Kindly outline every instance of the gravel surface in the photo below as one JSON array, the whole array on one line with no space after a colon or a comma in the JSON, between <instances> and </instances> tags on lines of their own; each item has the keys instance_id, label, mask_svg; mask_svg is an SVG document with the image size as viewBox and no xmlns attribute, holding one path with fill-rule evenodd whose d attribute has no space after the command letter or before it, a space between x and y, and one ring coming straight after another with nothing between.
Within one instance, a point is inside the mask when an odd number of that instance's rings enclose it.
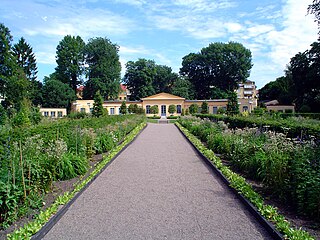
<instances>
[{"instance_id":1,"label":"gravel surface","mask_svg":"<svg viewBox=\"0 0 320 240\"><path fill-rule=\"evenodd\" d=\"M148 126L134 142L123 152L116 159L81 195L70 207L65 214L48 233L44 239L122 239L259 239L272 239L268 234L242 205L235 195L209 170L198 155L173 124L148 124Z\"/></svg>"}]
</instances>

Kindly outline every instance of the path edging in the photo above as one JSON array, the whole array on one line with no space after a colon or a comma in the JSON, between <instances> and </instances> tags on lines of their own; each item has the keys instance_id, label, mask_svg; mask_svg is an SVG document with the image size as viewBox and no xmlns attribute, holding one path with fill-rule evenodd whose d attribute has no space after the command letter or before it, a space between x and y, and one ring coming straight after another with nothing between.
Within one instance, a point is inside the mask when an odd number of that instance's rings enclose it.
<instances>
[{"instance_id":1,"label":"path edging","mask_svg":"<svg viewBox=\"0 0 320 240\"><path fill-rule=\"evenodd\" d=\"M262 216L255 206L240 193L234 188L230 186L230 182L214 164L202 153L186 135L176 124L175 125L182 134L184 137L192 146L200 156L201 158L206 164L223 182L238 198L249 211L252 214L274 239L279 239L279 240L283 239L283 235L277 230L276 229L273 224L272 224Z\"/></svg>"}]
</instances>

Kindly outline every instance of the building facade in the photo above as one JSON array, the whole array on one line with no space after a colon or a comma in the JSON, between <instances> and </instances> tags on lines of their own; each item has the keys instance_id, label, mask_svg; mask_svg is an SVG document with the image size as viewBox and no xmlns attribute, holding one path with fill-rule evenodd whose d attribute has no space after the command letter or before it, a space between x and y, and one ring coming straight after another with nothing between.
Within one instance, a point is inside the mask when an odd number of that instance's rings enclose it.
<instances>
[{"instance_id":1,"label":"building facade","mask_svg":"<svg viewBox=\"0 0 320 240\"><path fill-rule=\"evenodd\" d=\"M151 112L151 107L158 106L159 113L155 115L162 116L171 116L169 115L180 116L184 110L188 109L193 104L197 104L199 108L199 113L202 103L205 102L208 104L208 110L210 114L217 114L220 108L226 111L228 100L226 99L202 100L187 100L181 97L166 93L160 93L144 98L142 98L141 101L125 101L127 107L132 104L135 104L143 109L147 116L155 116ZM91 113L93 106L93 100L78 100L72 103L72 111L88 113ZM117 100L113 101L103 101L103 107L108 110L109 115L116 115L120 114L120 107L123 101ZM251 106L247 108L240 108L240 112L249 111L253 110L256 105L250 103L251 99L239 99L239 106L244 105ZM169 113L169 106L174 104L175 108L175 112L172 114Z\"/></svg>"},{"instance_id":2,"label":"building facade","mask_svg":"<svg viewBox=\"0 0 320 240\"><path fill-rule=\"evenodd\" d=\"M65 108L40 108L40 110L39 110L42 116L46 117L55 118L61 118L67 116L67 109Z\"/></svg>"},{"instance_id":3,"label":"building facade","mask_svg":"<svg viewBox=\"0 0 320 240\"><path fill-rule=\"evenodd\" d=\"M239 107L240 112L246 112L246 111L250 113L252 112L254 108L256 108L258 104L257 97L257 89L255 83L255 82L248 80L242 84L239 84L239 88L237 90L237 95L238 99Z\"/></svg>"}]
</instances>

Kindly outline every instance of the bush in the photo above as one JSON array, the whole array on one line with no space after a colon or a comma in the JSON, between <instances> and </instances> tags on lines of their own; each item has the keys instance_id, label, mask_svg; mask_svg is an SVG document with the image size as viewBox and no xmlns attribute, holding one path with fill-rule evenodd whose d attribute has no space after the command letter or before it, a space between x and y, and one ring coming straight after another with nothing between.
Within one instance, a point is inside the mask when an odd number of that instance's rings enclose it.
<instances>
[{"instance_id":1,"label":"bush","mask_svg":"<svg viewBox=\"0 0 320 240\"><path fill-rule=\"evenodd\" d=\"M198 113L198 108L199 108L197 104L193 103L189 108L189 113L192 114Z\"/></svg>"}]
</instances>

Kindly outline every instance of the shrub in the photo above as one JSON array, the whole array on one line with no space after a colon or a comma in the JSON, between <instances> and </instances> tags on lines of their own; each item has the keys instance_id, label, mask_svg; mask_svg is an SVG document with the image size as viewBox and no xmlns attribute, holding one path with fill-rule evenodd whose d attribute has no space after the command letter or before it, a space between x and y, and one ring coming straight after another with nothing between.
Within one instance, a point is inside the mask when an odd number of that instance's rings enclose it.
<instances>
[{"instance_id":1,"label":"shrub","mask_svg":"<svg viewBox=\"0 0 320 240\"><path fill-rule=\"evenodd\" d=\"M189 113L192 114L198 113L198 108L199 108L197 104L193 103L189 108Z\"/></svg>"},{"instance_id":2,"label":"shrub","mask_svg":"<svg viewBox=\"0 0 320 240\"><path fill-rule=\"evenodd\" d=\"M176 106L174 105L169 105L168 111L170 114L174 114L176 111Z\"/></svg>"}]
</instances>

